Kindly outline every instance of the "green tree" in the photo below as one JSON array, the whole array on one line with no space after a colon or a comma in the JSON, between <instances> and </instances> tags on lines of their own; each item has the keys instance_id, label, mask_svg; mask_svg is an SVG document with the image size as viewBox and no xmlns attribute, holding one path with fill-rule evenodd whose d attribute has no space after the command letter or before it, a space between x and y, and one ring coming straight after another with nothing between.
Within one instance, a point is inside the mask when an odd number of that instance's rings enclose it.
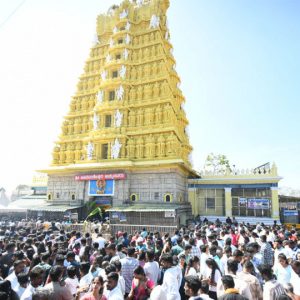
<instances>
[{"instance_id":1,"label":"green tree","mask_svg":"<svg viewBox=\"0 0 300 300\"><path fill-rule=\"evenodd\" d=\"M225 155L221 154L218 154L210 153L207 157L205 161L204 168L205 170L214 172L215 173L225 173L228 168L231 172L230 164L228 159Z\"/></svg>"}]
</instances>

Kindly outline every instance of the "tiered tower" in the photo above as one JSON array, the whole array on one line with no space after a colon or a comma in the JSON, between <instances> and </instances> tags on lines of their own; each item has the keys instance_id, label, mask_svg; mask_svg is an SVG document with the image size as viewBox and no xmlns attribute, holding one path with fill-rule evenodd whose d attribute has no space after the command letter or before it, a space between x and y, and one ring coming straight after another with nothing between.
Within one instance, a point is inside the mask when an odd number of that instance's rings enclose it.
<instances>
[{"instance_id":1,"label":"tiered tower","mask_svg":"<svg viewBox=\"0 0 300 300\"><path fill-rule=\"evenodd\" d=\"M101 173L124 172L129 182L114 204L118 204L134 195L149 202L152 198L150 190L148 195L133 190L134 175L149 181L149 174L161 174L162 178L172 173L177 174L173 187L157 187L159 195L155 200L163 200L166 193L173 195L167 200L187 201L186 178L193 173L189 159L192 148L189 143L187 132L188 122L183 107L185 99L179 87L180 80L175 68L176 62L173 56L169 30L167 24L166 13L169 6L169 0L140 0L132 1L124 0L121 5L111 7L107 14L98 15L96 38L78 85L76 94L72 98L69 111L64 120L61 133L54 149L52 167L46 171L49 175L49 192L55 199L57 181L63 175L94 174L96 170ZM84 192L80 193L73 183L69 182L69 186L79 192L79 197L86 200Z\"/></svg>"},{"instance_id":2,"label":"tiered tower","mask_svg":"<svg viewBox=\"0 0 300 300\"><path fill-rule=\"evenodd\" d=\"M107 14L99 16L97 22L97 36L95 44L92 48L84 69L84 73L79 80L77 91L70 104L70 110L62 125L62 132L53 153L53 166L107 161L124 160L138 161L179 159L190 168L189 156L191 149L186 131L188 122L182 107L185 100L179 87L180 80L175 69L176 62L172 54L172 46L169 40L170 36L166 20L166 11L169 5L169 1L155 0L134 2L125 1L118 7L111 8Z\"/></svg>"}]
</instances>

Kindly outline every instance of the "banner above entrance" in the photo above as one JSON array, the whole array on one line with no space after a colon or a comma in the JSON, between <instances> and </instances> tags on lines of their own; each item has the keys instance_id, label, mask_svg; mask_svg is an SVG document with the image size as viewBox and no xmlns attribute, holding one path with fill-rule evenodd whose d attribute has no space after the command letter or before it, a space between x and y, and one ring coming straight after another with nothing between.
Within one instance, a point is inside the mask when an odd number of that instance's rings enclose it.
<instances>
[{"instance_id":1,"label":"banner above entrance","mask_svg":"<svg viewBox=\"0 0 300 300\"><path fill-rule=\"evenodd\" d=\"M99 180L108 180L112 179L117 180L123 180L126 178L126 174L124 173L116 173L114 174L95 174L77 175L75 176L75 180L78 181L82 181Z\"/></svg>"}]
</instances>

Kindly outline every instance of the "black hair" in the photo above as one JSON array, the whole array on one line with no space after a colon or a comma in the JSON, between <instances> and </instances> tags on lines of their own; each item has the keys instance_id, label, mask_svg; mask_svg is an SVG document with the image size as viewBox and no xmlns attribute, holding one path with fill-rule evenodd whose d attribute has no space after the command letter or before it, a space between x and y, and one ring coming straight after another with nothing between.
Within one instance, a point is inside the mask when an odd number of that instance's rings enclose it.
<instances>
[{"instance_id":1,"label":"black hair","mask_svg":"<svg viewBox=\"0 0 300 300\"><path fill-rule=\"evenodd\" d=\"M70 265L69 267L68 265L67 272L68 277L69 277L73 279L76 275L76 267L72 265Z\"/></svg>"},{"instance_id":2,"label":"black hair","mask_svg":"<svg viewBox=\"0 0 300 300\"><path fill-rule=\"evenodd\" d=\"M214 259L212 258L208 258L207 260L206 258L206 263L209 267L210 264L212 270L211 273L211 281L214 282L215 274L216 270L218 270L222 276L222 273L218 265Z\"/></svg>"},{"instance_id":3,"label":"black hair","mask_svg":"<svg viewBox=\"0 0 300 300\"><path fill-rule=\"evenodd\" d=\"M235 286L234 280L232 276L228 275L224 275L221 280L222 280L223 285L225 289L234 288Z\"/></svg>"},{"instance_id":4,"label":"black hair","mask_svg":"<svg viewBox=\"0 0 300 300\"><path fill-rule=\"evenodd\" d=\"M25 284L29 282L29 277L27 273L23 272L22 272L18 274L17 277L18 282L20 285Z\"/></svg>"},{"instance_id":5,"label":"black hair","mask_svg":"<svg viewBox=\"0 0 300 300\"><path fill-rule=\"evenodd\" d=\"M122 267L122 265L120 261L119 260L115 260L113 263L113 264L116 268L116 269L118 272L121 271Z\"/></svg>"},{"instance_id":6,"label":"black hair","mask_svg":"<svg viewBox=\"0 0 300 300\"><path fill-rule=\"evenodd\" d=\"M235 274L236 274L236 273L238 269L238 262L236 260L232 259L228 259L227 261L227 265L228 271L230 271Z\"/></svg>"},{"instance_id":7,"label":"black hair","mask_svg":"<svg viewBox=\"0 0 300 300\"><path fill-rule=\"evenodd\" d=\"M197 294L199 290L201 287L201 282L199 278L197 277L199 276L190 275L185 277L185 282L189 289L190 288L193 292L195 294Z\"/></svg>"},{"instance_id":8,"label":"black hair","mask_svg":"<svg viewBox=\"0 0 300 300\"><path fill-rule=\"evenodd\" d=\"M85 274L87 274L89 272L90 268L90 263L86 262L82 262L80 265L80 270Z\"/></svg>"},{"instance_id":9,"label":"black hair","mask_svg":"<svg viewBox=\"0 0 300 300\"><path fill-rule=\"evenodd\" d=\"M209 285L206 281L202 281L201 284L201 289L204 294L208 294L209 292Z\"/></svg>"},{"instance_id":10,"label":"black hair","mask_svg":"<svg viewBox=\"0 0 300 300\"><path fill-rule=\"evenodd\" d=\"M51 279L53 282L57 282L59 279L63 271L63 268L60 266L55 266L51 268L49 275Z\"/></svg>"},{"instance_id":11,"label":"black hair","mask_svg":"<svg viewBox=\"0 0 300 300\"><path fill-rule=\"evenodd\" d=\"M148 250L146 253L149 260L152 261L154 259L155 255L154 251L152 250Z\"/></svg>"},{"instance_id":12,"label":"black hair","mask_svg":"<svg viewBox=\"0 0 300 300\"><path fill-rule=\"evenodd\" d=\"M134 274L141 275L145 276L145 272L143 268L144 267L139 266L135 268L133 272Z\"/></svg>"},{"instance_id":13,"label":"black hair","mask_svg":"<svg viewBox=\"0 0 300 300\"><path fill-rule=\"evenodd\" d=\"M258 268L262 276L267 278L267 281L272 279L273 277L273 270L267 265L260 265Z\"/></svg>"},{"instance_id":14,"label":"black hair","mask_svg":"<svg viewBox=\"0 0 300 300\"><path fill-rule=\"evenodd\" d=\"M118 273L114 272L112 272L107 275L107 279L111 279L117 282L118 282L119 277Z\"/></svg>"},{"instance_id":15,"label":"black hair","mask_svg":"<svg viewBox=\"0 0 300 300\"><path fill-rule=\"evenodd\" d=\"M105 269L106 276L107 275L111 273L113 273L117 271L116 266L112 264L109 264Z\"/></svg>"}]
</instances>

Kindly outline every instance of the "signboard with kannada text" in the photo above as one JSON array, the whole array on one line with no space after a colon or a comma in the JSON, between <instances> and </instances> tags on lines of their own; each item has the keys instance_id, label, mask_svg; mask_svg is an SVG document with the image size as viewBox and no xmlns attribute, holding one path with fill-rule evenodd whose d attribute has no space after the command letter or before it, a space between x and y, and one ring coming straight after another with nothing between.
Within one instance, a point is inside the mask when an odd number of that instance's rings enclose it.
<instances>
[{"instance_id":1,"label":"signboard with kannada text","mask_svg":"<svg viewBox=\"0 0 300 300\"><path fill-rule=\"evenodd\" d=\"M124 173L116 173L114 174L90 174L76 175L75 178L76 181L83 181L100 180L123 180L126 178L126 174Z\"/></svg>"}]
</instances>

